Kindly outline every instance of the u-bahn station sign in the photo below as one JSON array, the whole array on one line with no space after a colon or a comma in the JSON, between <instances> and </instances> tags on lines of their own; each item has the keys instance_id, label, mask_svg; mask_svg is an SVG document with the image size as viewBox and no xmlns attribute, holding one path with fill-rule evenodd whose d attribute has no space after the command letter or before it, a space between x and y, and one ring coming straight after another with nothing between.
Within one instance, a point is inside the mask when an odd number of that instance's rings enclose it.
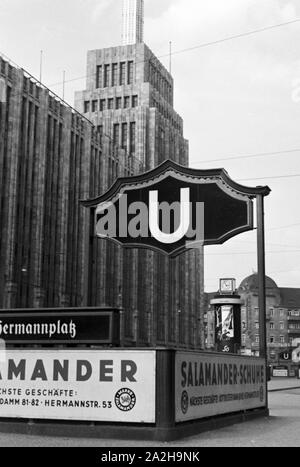
<instances>
[{"instance_id":1,"label":"u-bahn station sign","mask_svg":"<svg viewBox=\"0 0 300 467\"><path fill-rule=\"evenodd\" d=\"M243 356L236 354L165 348L120 348L119 310L62 310L25 310L0 312L0 343L4 344L0 353L0 428L8 421L12 427L20 421L24 430L26 420L30 420L30 433L54 433L69 436L75 435L107 437L127 437L167 441L191 435L216 426L219 419L222 425L268 414L266 364L265 358ZM253 229L253 199L260 199L270 193L269 187L250 188L235 183L223 169L200 171L180 166L169 160L153 170L138 176L118 179L107 193L95 199L82 201L84 206L93 210L95 218L95 234L100 238L115 242L127 248L148 248L173 258L189 249L222 243L240 233Z\"/></svg>"},{"instance_id":2,"label":"u-bahn station sign","mask_svg":"<svg viewBox=\"0 0 300 467\"><path fill-rule=\"evenodd\" d=\"M83 205L93 209L95 213L95 233L98 237L112 240L126 247L137 247L150 248L171 256L175 256L191 248L196 248L200 246L221 244L236 235L253 229L253 204L252 199L258 194L269 194L269 188L253 189L241 185L230 179L226 171L222 169L208 170L196 170L181 166L169 160L147 173L132 177L118 179L108 192L95 199L83 201Z\"/></svg>"}]
</instances>

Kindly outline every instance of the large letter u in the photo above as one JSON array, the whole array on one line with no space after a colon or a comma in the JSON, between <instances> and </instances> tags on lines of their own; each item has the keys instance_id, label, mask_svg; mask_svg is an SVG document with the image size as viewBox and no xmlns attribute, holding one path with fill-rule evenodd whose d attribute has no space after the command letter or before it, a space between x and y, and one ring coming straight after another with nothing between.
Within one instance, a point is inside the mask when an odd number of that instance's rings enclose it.
<instances>
[{"instance_id":1,"label":"large letter u","mask_svg":"<svg viewBox=\"0 0 300 467\"><path fill-rule=\"evenodd\" d=\"M177 230L173 233L169 234L162 232L159 226L159 210L158 195L158 191L149 191L149 228L152 235L155 238L160 242L166 244L170 244L175 243L182 239L185 236L189 229L190 221L190 203L189 188L184 188L180 190L180 224Z\"/></svg>"}]
</instances>

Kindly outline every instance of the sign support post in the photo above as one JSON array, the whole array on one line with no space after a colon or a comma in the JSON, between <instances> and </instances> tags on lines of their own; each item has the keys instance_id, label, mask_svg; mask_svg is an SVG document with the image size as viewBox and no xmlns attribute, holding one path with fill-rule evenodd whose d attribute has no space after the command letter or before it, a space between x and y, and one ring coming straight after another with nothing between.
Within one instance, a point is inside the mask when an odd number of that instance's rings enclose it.
<instances>
[{"instance_id":1,"label":"sign support post","mask_svg":"<svg viewBox=\"0 0 300 467\"><path fill-rule=\"evenodd\" d=\"M259 313L260 335L260 342L259 347L260 357L265 357L267 360L266 324L266 293L265 289L266 285L265 276L265 243L264 220L264 197L260 193L257 197L257 251L258 269L259 301Z\"/></svg>"},{"instance_id":2,"label":"sign support post","mask_svg":"<svg viewBox=\"0 0 300 467\"><path fill-rule=\"evenodd\" d=\"M259 322L260 330L259 334L260 338L259 343L259 351L260 357L265 359L266 370L268 365L267 356L267 346L266 323L266 291L265 268L265 239L264 216L264 194L258 194L256 199L257 201L257 250L258 275L258 279L259 295L258 299L259 311ZM268 392L266 389L266 403L268 407ZM267 380L265 383L267 389Z\"/></svg>"}]
</instances>

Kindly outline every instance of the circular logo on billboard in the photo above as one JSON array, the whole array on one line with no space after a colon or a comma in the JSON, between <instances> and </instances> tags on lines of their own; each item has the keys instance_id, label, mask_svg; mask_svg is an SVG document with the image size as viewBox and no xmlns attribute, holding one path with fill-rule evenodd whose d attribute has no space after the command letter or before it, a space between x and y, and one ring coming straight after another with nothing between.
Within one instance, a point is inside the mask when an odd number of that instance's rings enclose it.
<instances>
[{"instance_id":1,"label":"circular logo on billboard","mask_svg":"<svg viewBox=\"0 0 300 467\"><path fill-rule=\"evenodd\" d=\"M122 412L127 412L133 409L136 403L136 398L135 393L131 390L127 388L123 388L118 391L115 396L115 404L119 410L124 411Z\"/></svg>"},{"instance_id":2,"label":"circular logo on billboard","mask_svg":"<svg viewBox=\"0 0 300 467\"><path fill-rule=\"evenodd\" d=\"M184 415L185 414L186 414L188 410L189 406L189 400L188 393L185 391L183 391L181 398L181 409Z\"/></svg>"}]
</instances>

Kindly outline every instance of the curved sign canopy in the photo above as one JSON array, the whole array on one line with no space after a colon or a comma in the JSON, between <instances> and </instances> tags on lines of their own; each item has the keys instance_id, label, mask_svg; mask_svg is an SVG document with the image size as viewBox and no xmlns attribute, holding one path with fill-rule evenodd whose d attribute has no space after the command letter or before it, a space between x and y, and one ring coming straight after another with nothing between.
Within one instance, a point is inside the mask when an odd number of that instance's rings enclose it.
<instances>
[{"instance_id":1,"label":"curved sign canopy","mask_svg":"<svg viewBox=\"0 0 300 467\"><path fill-rule=\"evenodd\" d=\"M197 170L181 166L172 161L168 160L152 171L136 176L118 179L106 193L95 199L82 201L83 205L94 209L96 235L101 238L108 238L126 247L143 248L150 248L171 256L175 256L188 249L195 248L205 245L221 244L238 234L253 229L253 200L258 194L267 195L271 192L268 187L249 188L232 181L224 169L204 170Z\"/></svg>"}]
</instances>

